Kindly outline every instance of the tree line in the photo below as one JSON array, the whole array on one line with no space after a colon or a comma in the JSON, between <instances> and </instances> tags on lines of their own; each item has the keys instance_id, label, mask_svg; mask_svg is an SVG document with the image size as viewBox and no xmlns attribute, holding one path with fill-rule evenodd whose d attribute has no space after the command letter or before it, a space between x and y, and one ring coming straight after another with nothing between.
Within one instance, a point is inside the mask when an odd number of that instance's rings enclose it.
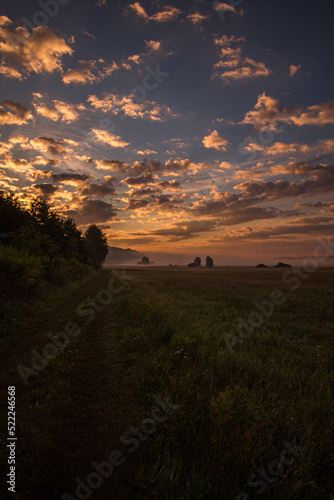
<instances>
[{"instance_id":1,"label":"tree line","mask_svg":"<svg viewBox=\"0 0 334 500\"><path fill-rule=\"evenodd\" d=\"M57 212L50 209L50 205L43 198L37 197L33 200L28 208L23 208L15 195L11 192L6 194L0 192L0 289L6 287L12 289L13 287L27 289L43 282L64 282L68 279L81 277L91 270L101 268L108 252L107 239L104 233L94 224L90 225L84 233L79 229L72 218L62 218Z\"/></svg>"}]
</instances>

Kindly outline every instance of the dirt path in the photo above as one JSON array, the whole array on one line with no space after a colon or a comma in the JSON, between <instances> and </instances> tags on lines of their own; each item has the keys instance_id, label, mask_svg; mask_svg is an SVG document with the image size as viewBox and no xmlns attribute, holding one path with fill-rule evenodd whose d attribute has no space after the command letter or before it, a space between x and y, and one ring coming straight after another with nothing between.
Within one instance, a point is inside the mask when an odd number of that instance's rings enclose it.
<instances>
[{"instance_id":1,"label":"dirt path","mask_svg":"<svg viewBox=\"0 0 334 500\"><path fill-rule=\"evenodd\" d=\"M74 494L76 476L84 479L92 470L91 461L102 462L119 443L119 438L126 425L130 421L128 407L122 391L122 366L117 357L118 344L115 340L113 328L112 306L106 306L102 311L97 313L93 321L84 327L80 336L72 341L64 352L60 354L26 386L23 385L16 368L19 363L29 363L31 348L42 348L46 340L45 330L56 332L54 326L63 324L80 302L88 297L93 297L100 289L105 288L110 276L106 274L91 278L84 289L75 290L71 297L39 325L32 335L21 336L9 346L4 374L4 386L15 385L17 389L16 410L18 446L17 475L17 498L33 500L60 498L63 493ZM6 486L2 485L3 498L7 498Z\"/></svg>"}]
</instances>

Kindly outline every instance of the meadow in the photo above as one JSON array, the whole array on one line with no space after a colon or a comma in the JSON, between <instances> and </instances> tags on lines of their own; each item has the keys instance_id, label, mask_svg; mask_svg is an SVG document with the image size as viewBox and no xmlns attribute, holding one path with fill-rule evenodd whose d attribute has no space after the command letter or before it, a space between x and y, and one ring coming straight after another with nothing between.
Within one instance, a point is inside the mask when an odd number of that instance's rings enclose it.
<instances>
[{"instance_id":1,"label":"meadow","mask_svg":"<svg viewBox=\"0 0 334 500\"><path fill-rule=\"evenodd\" d=\"M333 399L334 365L334 269L319 269L298 283L284 275L285 269L172 268L127 268L110 287L111 269L104 269L79 281L14 304L6 304L0 320L2 328L2 392L12 385L16 387L17 462L17 493L8 495L6 483L2 482L2 497L34 500L63 498L194 500L199 499L334 499ZM32 367L32 348L40 355L49 339L46 334L69 331L66 327L74 322L79 332L40 370L23 382L17 366ZM1 424L6 426L5 412ZM0 451L6 455L5 443Z\"/></svg>"}]
</instances>

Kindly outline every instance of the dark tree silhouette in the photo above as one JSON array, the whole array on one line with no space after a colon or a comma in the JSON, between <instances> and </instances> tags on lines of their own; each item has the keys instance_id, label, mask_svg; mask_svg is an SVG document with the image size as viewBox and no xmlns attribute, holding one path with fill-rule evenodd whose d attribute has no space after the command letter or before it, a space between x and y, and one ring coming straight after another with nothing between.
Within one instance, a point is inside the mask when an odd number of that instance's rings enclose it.
<instances>
[{"instance_id":1,"label":"dark tree silhouette","mask_svg":"<svg viewBox=\"0 0 334 500\"><path fill-rule=\"evenodd\" d=\"M144 256L140 262L137 263L140 264L149 265L150 263L150 261L148 257Z\"/></svg>"},{"instance_id":2,"label":"dark tree silhouette","mask_svg":"<svg viewBox=\"0 0 334 500\"><path fill-rule=\"evenodd\" d=\"M107 239L103 232L94 224L91 224L88 228L84 235L84 254L86 259L89 264L93 265L96 270L101 268L107 254L108 254L108 250Z\"/></svg>"},{"instance_id":3,"label":"dark tree silhouette","mask_svg":"<svg viewBox=\"0 0 334 500\"><path fill-rule=\"evenodd\" d=\"M201 261L200 257L196 257L194 260L194 262L197 267L201 266Z\"/></svg>"},{"instance_id":4,"label":"dark tree silhouette","mask_svg":"<svg viewBox=\"0 0 334 500\"><path fill-rule=\"evenodd\" d=\"M213 259L209 256L207 256L206 259L206 267L212 268L214 264L213 263Z\"/></svg>"}]
</instances>

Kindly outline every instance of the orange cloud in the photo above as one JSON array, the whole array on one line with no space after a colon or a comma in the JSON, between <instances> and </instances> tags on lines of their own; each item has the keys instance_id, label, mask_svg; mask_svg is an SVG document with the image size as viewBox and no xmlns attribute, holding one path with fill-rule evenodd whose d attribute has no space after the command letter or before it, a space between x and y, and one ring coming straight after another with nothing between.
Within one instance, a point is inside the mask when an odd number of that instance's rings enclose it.
<instances>
[{"instance_id":1,"label":"orange cloud","mask_svg":"<svg viewBox=\"0 0 334 500\"><path fill-rule=\"evenodd\" d=\"M19 103L11 100L2 100L0 110L0 124L2 125L6 124L13 125L20 125L25 124L29 121L33 119L33 115L31 113L26 107ZM6 111L5 107L6 108L10 111Z\"/></svg>"},{"instance_id":2,"label":"orange cloud","mask_svg":"<svg viewBox=\"0 0 334 500\"><path fill-rule=\"evenodd\" d=\"M245 12L242 10L238 11L235 6L220 1L216 1L213 3L213 7L220 16L224 13L229 13L242 16Z\"/></svg>"},{"instance_id":3,"label":"orange cloud","mask_svg":"<svg viewBox=\"0 0 334 500\"><path fill-rule=\"evenodd\" d=\"M181 10L173 6L165 6L162 11L158 12L152 16L151 17L150 19L156 22L167 22L172 21L175 19L182 13Z\"/></svg>"},{"instance_id":4,"label":"orange cloud","mask_svg":"<svg viewBox=\"0 0 334 500\"><path fill-rule=\"evenodd\" d=\"M67 54L72 55L73 49L66 43L65 39L58 36L47 26L34 27L30 35L28 29L20 27L15 28L10 20L4 16L0 16L0 51L2 55L2 61L0 67L0 73L7 77L16 78L21 79L33 72L38 73L46 72L51 73L62 68L61 57Z\"/></svg>"},{"instance_id":5,"label":"orange cloud","mask_svg":"<svg viewBox=\"0 0 334 500\"><path fill-rule=\"evenodd\" d=\"M214 63L212 78L218 78L226 85L233 83L235 81L241 81L264 76L268 76L272 73L263 62L258 62L248 57L244 57L242 54L242 44L246 41L243 37L237 38L233 36L224 35L221 37L216 37L214 40L215 44L219 49L219 60L215 65Z\"/></svg>"},{"instance_id":6,"label":"orange cloud","mask_svg":"<svg viewBox=\"0 0 334 500\"><path fill-rule=\"evenodd\" d=\"M52 100L54 108L51 108L46 105L39 102L34 101L34 106L37 112L37 113L54 121L58 121L59 120L68 123L76 120L80 116L76 109L84 109L83 105L75 106L75 105L58 100Z\"/></svg>"},{"instance_id":7,"label":"orange cloud","mask_svg":"<svg viewBox=\"0 0 334 500\"><path fill-rule=\"evenodd\" d=\"M42 152L46 152L55 155L63 155L67 152L64 146L64 140L60 139L61 140L57 140L47 137L40 136L31 140L29 144L32 148Z\"/></svg>"},{"instance_id":8,"label":"orange cloud","mask_svg":"<svg viewBox=\"0 0 334 500\"><path fill-rule=\"evenodd\" d=\"M135 100L135 96L131 95L127 96L123 96L116 94L107 93L104 98L100 99L95 95L90 95L87 100L95 109L100 109L105 112L107 111L111 111L116 115L123 113L127 116L136 119L140 118L144 119L148 119L151 121L164 121L167 116L177 116L169 107L160 105L154 101L143 100L138 102Z\"/></svg>"},{"instance_id":9,"label":"orange cloud","mask_svg":"<svg viewBox=\"0 0 334 500\"><path fill-rule=\"evenodd\" d=\"M174 6L165 6L162 10L157 12L151 16L148 15L145 10L139 2L134 3L129 5L129 8L134 12L140 17L147 21L152 21L162 23L172 21L176 19L182 12Z\"/></svg>"},{"instance_id":10,"label":"orange cloud","mask_svg":"<svg viewBox=\"0 0 334 500\"><path fill-rule=\"evenodd\" d=\"M268 128L276 131L278 123L284 123L299 126L309 125L318 126L322 126L334 123L334 101L330 101L319 105L310 106L303 110L303 108L291 106L283 108L278 99L268 96L263 92L258 98L253 110L247 112L244 119L241 123L254 125L255 128L259 129Z\"/></svg>"},{"instance_id":11,"label":"orange cloud","mask_svg":"<svg viewBox=\"0 0 334 500\"><path fill-rule=\"evenodd\" d=\"M196 26L200 25L203 21L210 19L211 16L210 15L204 16L206 15L202 15L198 12L194 12L196 13L190 14L186 17Z\"/></svg>"},{"instance_id":12,"label":"orange cloud","mask_svg":"<svg viewBox=\"0 0 334 500\"><path fill-rule=\"evenodd\" d=\"M94 134L97 141L108 145L114 148L123 148L129 145L129 143L122 140L121 137L110 133L107 131L93 128L92 131Z\"/></svg>"},{"instance_id":13,"label":"orange cloud","mask_svg":"<svg viewBox=\"0 0 334 500\"><path fill-rule=\"evenodd\" d=\"M217 130L215 130L209 135L204 137L202 141L203 144L205 148L212 148L217 150L218 151L226 151L228 146L230 145L230 142L220 136Z\"/></svg>"},{"instance_id":14,"label":"orange cloud","mask_svg":"<svg viewBox=\"0 0 334 500\"><path fill-rule=\"evenodd\" d=\"M291 77L295 75L301 68L301 65L293 65L292 63L289 67L289 74Z\"/></svg>"}]
</instances>

